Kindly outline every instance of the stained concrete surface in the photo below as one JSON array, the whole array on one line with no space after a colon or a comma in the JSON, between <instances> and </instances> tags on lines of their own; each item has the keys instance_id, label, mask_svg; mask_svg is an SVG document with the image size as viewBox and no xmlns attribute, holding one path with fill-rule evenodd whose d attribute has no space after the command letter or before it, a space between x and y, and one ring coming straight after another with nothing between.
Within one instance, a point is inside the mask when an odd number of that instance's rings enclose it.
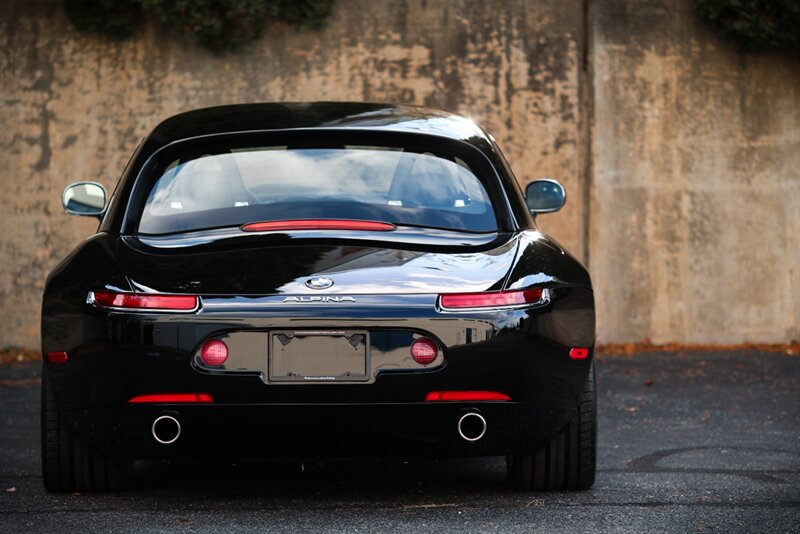
<instances>
[{"instance_id":1,"label":"stained concrete surface","mask_svg":"<svg viewBox=\"0 0 800 534\"><path fill-rule=\"evenodd\" d=\"M62 189L77 180L97 180L111 190L139 140L169 115L198 107L245 102L345 100L424 104L472 116L499 140L523 183L540 176L559 176L576 200L549 221L559 226L558 238L580 252L583 232L583 186L579 178L579 53L581 42L580 0L487 2L440 0L339 0L332 15L321 31L297 31L279 24L271 25L265 37L241 52L216 55L176 38L168 29L149 22L132 40L119 41L75 31L61 11L61 3L48 0L7 0L0 12L0 84L3 102L0 111L0 181L8 194L0 195L0 317L0 346L37 347L41 290L46 275L75 245L95 230L96 224L85 218L65 216L59 202Z\"/></svg>"},{"instance_id":2,"label":"stained concrete surface","mask_svg":"<svg viewBox=\"0 0 800 534\"><path fill-rule=\"evenodd\" d=\"M62 13L60 2L49 0L6 0L0 10L0 186L0 324L0 345L37 349L41 290L47 273L97 226L92 220L64 215L59 200L64 186L78 180L97 180L112 188L139 139L170 114L203 106L256 101L323 100L385 101L436 106L472 117L495 136L523 185L536 177L551 176L565 183L569 198L563 212L539 218L542 227L588 264L597 290L599 342L782 343L800 340L800 62L789 52L744 54L696 21L689 0L337 0L333 15L321 31L294 31L282 25L271 26L264 38L240 52L215 55L176 38L169 29L149 21L135 37L125 42L77 32Z\"/></svg>"},{"instance_id":3,"label":"stained concrete surface","mask_svg":"<svg viewBox=\"0 0 800 534\"><path fill-rule=\"evenodd\" d=\"M602 357L597 360L600 410L599 471L595 488L587 492L521 493L506 488L502 458L404 462L396 461L293 463L239 466L218 465L185 466L138 464L135 490L117 495L47 495L41 486L38 452L38 366L30 363L0 366L0 530L8 532L78 531L85 532L295 531L402 532L440 531L557 532L796 532L800 514L800 357L750 351L680 355L660 353L629 357Z\"/></svg>"},{"instance_id":4,"label":"stained concrete surface","mask_svg":"<svg viewBox=\"0 0 800 534\"><path fill-rule=\"evenodd\" d=\"M593 2L591 21L593 31L592 188L589 266L596 286L599 335L604 339L694 343L785 342L800 338L800 63L796 52L743 54L694 18L690 1L609 0Z\"/></svg>"}]
</instances>

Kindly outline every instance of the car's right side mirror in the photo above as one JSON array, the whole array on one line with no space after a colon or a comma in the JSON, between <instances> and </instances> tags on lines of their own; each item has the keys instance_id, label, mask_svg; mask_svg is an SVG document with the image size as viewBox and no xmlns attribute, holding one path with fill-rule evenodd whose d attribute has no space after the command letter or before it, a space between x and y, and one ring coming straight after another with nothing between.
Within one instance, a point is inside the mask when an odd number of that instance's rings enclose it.
<instances>
[{"instance_id":1,"label":"car's right side mirror","mask_svg":"<svg viewBox=\"0 0 800 534\"><path fill-rule=\"evenodd\" d=\"M528 209L534 216L539 213L548 213L555 212L561 209L566 201L566 192L564 188L558 181L551 179L537 179L526 186L525 196Z\"/></svg>"}]
</instances>

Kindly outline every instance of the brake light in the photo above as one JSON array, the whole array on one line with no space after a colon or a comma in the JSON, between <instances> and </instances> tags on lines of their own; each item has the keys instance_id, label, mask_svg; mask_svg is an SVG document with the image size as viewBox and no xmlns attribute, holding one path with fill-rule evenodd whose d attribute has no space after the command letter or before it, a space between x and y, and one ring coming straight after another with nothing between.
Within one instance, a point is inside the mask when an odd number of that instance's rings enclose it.
<instances>
[{"instance_id":1,"label":"brake light","mask_svg":"<svg viewBox=\"0 0 800 534\"><path fill-rule=\"evenodd\" d=\"M158 295L99 291L89 293L88 301L98 307L138 310L167 311L193 311L199 307L199 300L197 296L187 295Z\"/></svg>"},{"instance_id":2,"label":"brake light","mask_svg":"<svg viewBox=\"0 0 800 534\"><path fill-rule=\"evenodd\" d=\"M542 304L546 302L547 298L546 289L540 288L530 288L532 289L507 291L475 293L451 294L446 294L440 295L440 303L442 308L457 309L497 307L512 306L530 304Z\"/></svg>"},{"instance_id":3,"label":"brake light","mask_svg":"<svg viewBox=\"0 0 800 534\"><path fill-rule=\"evenodd\" d=\"M427 365L433 362L436 358L438 354L438 348L435 342L428 338L419 338L412 343L410 349L412 357L417 364Z\"/></svg>"},{"instance_id":4,"label":"brake light","mask_svg":"<svg viewBox=\"0 0 800 534\"><path fill-rule=\"evenodd\" d=\"M228 354L228 347L222 340L208 340L202 347L200 353L202 359L207 365L216 367L222 365L227 360Z\"/></svg>"},{"instance_id":5,"label":"brake light","mask_svg":"<svg viewBox=\"0 0 800 534\"><path fill-rule=\"evenodd\" d=\"M240 230L250 232L273 231L310 230L343 230L366 231L392 231L396 229L395 224L375 221L332 219L299 219L295 220L288 220L257 222L249 223L242 226Z\"/></svg>"},{"instance_id":6,"label":"brake light","mask_svg":"<svg viewBox=\"0 0 800 534\"><path fill-rule=\"evenodd\" d=\"M429 402L432 401L509 401L512 399L504 393L493 391L456 391L432 391L427 394L425 400Z\"/></svg>"},{"instance_id":7,"label":"brake light","mask_svg":"<svg viewBox=\"0 0 800 534\"><path fill-rule=\"evenodd\" d=\"M569 356L572 359L576 359L581 360L587 358L589 354L589 349L587 348L576 347L570 349Z\"/></svg>"},{"instance_id":8,"label":"brake light","mask_svg":"<svg viewBox=\"0 0 800 534\"><path fill-rule=\"evenodd\" d=\"M170 393L168 394L155 394L141 395L132 398L127 402L131 404L150 403L212 403L213 399L211 395L206 393Z\"/></svg>"}]
</instances>

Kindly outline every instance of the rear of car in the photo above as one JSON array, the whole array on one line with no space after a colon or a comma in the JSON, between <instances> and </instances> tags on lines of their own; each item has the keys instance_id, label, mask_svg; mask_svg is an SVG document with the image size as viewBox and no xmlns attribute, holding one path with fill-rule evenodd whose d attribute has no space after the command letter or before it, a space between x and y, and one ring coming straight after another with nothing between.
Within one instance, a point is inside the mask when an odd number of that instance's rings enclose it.
<instances>
[{"instance_id":1,"label":"rear of car","mask_svg":"<svg viewBox=\"0 0 800 534\"><path fill-rule=\"evenodd\" d=\"M528 221L518 221L518 191L510 190L500 156L466 141L417 133L316 128L219 134L169 142L132 164L136 171L120 184L100 230L52 272L45 287L42 332L46 358L43 389L43 445L45 484L52 490L108 489L120 486L131 458L214 458L239 459L349 457L509 456L509 472L518 487L580 489L594 480L593 374L594 312L590 278L581 265Z\"/></svg>"}]
</instances>

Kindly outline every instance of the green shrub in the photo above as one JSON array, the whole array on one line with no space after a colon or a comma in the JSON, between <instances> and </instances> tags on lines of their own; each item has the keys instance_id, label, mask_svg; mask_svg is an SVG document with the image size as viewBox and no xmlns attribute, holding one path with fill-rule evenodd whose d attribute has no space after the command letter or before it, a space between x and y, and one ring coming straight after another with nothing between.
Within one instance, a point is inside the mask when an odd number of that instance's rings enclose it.
<instances>
[{"instance_id":1,"label":"green shrub","mask_svg":"<svg viewBox=\"0 0 800 534\"><path fill-rule=\"evenodd\" d=\"M278 13L278 17L299 28L320 28L333 11L333 0L306 0L302 1L288 0L281 0Z\"/></svg>"},{"instance_id":2,"label":"green shrub","mask_svg":"<svg viewBox=\"0 0 800 534\"><path fill-rule=\"evenodd\" d=\"M257 38L262 34L267 22L267 16L277 16L278 2L266 0L139 0L144 7L161 21L167 29L191 38L208 48L215 49L227 49L236 48Z\"/></svg>"},{"instance_id":3,"label":"green shrub","mask_svg":"<svg viewBox=\"0 0 800 534\"><path fill-rule=\"evenodd\" d=\"M134 33L141 18L141 7L138 0L63 0L63 9L66 16L78 30L91 33L104 33L118 39L129 37Z\"/></svg>"},{"instance_id":4,"label":"green shrub","mask_svg":"<svg viewBox=\"0 0 800 534\"><path fill-rule=\"evenodd\" d=\"M796 46L800 43L800 0L694 0L695 12L699 18L721 33L725 38L738 44L745 50L758 50Z\"/></svg>"},{"instance_id":5,"label":"green shrub","mask_svg":"<svg viewBox=\"0 0 800 534\"><path fill-rule=\"evenodd\" d=\"M117 38L124 38L133 34L144 12L154 16L170 31L191 39L212 50L222 50L238 48L260 37L271 21L282 20L298 28L320 28L332 12L334 0L63 0L64 11L77 29L82 31L108 34Z\"/></svg>"}]
</instances>

